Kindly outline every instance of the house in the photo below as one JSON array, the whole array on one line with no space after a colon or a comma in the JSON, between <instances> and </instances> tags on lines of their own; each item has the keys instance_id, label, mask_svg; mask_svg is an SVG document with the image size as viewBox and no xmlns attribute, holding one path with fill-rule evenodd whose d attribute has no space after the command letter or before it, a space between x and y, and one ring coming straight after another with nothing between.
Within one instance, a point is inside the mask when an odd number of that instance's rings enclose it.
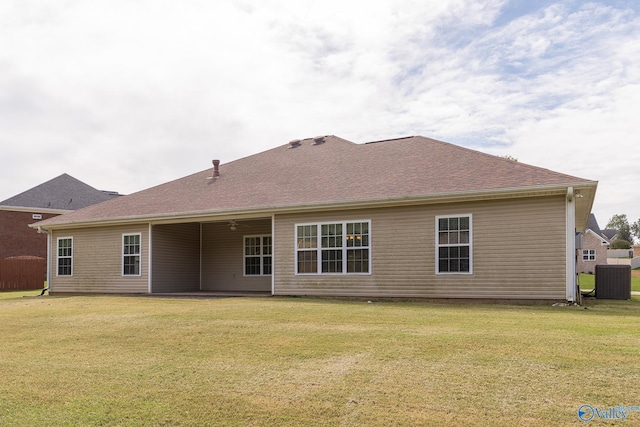
<instances>
[{"instance_id":1,"label":"house","mask_svg":"<svg viewBox=\"0 0 640 427\"><path fill-rule=\"evenodd\" d=\"M607 264L607 253L610 243L604 236L596 220L595 215L590 214L587 228L581 235L581 246L578 251L577 273L595 274L595 265Z\"/></svg>"},{"instance_id":2,"label":"house","mask_svg":"<svg viewBox=\"0 0 640 427\"><path fill-rule=\"evenodd\" d=\"M117 197L118 193L100 191L86 184L67 174L63 174L1 202L0 203L0 259L25 256L45 258L47 254L47 237L27 226L39 220L47 219Z\"/></svg>"},{"instance_id":3,"label":"house","mask_svg":"<svg viewBox=\"0 0 640 427\"><path fill-rule=\"evenodd\" d=\"M601 234L604 238L610 242L617 240L618 236L618 230L616 229L603 229L605 230L601 230Z\"/></svg>"},{"instance_id":4,"label":"house","mask_svg":"<svg viewBox=\"0 0 640 427\"><path fill-rule=\"evenodd\" d=\"M31 225L49 236L49 292L62 293L264 292L272 295L386 298L459 298L575 301L577 297L575 233L585 230L598 183L419 136L358 144L332 135L291 141L273 149L221 165L214 159L213 167L177 180Z\"/></svg>"}]
</instances>

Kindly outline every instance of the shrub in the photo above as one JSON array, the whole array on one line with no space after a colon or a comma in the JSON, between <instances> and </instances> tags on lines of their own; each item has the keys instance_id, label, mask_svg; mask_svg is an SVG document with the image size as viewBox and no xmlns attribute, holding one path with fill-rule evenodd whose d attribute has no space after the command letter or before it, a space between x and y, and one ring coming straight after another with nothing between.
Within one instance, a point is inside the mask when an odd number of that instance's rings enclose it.
<instances>
[{"instance_id":1,"label":"shrub","mask_svg":"<svg viewBox=\"0 0 640 427\"><path fill-rule=\"evenodd\" d=\"M628 240L618 239L611 243L611 249L631 249L631 244Z\"/></svg>"}]
</instances>

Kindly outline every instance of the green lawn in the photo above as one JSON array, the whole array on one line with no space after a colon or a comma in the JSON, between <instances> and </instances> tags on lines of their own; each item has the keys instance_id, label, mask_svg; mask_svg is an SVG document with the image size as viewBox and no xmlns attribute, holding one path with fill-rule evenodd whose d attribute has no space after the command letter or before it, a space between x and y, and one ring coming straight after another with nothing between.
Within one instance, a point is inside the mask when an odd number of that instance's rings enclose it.
<instances>
[{"instance_id":1,"label":"green lawn","mask_svg":"<svg viewBox=\"0 0 640 427\"><path fill-rule=\"evenodd\" d=\"M579 280L581 289L594 289L595 285L595 275L591 274L586 274L580 273ZM635 269L637 270L632 270L631 285L631 290L635 292L640 292L640 269Z\"/></svg>"},{"instance_id":2,"label":"green lawn","mask_svg":"<svg viewBox=\"0 0 640 427\"><path fill-rule=\"evenodd\" d=\"M602 408L640 405L640 298L624 301L589 299L584 307L447 304L428 302L377 302L291 298L171 299L143 297L32 297L33 293L0 293L0 426L207 426L288 426L315 425L338 426L518 426L581 425L576 412L583 403ZM640 412L631 412L623 425L640 425Z\"/></svg>"}]
</instances>

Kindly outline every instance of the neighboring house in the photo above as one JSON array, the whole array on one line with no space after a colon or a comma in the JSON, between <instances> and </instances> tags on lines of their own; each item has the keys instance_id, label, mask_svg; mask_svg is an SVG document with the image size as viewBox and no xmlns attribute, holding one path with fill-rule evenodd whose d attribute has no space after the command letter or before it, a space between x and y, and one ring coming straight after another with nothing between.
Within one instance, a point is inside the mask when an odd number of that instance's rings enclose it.
<instances>
[{"instance_id":1,"label":"neighboring house","mask_svg":"<svg viewBox=\"0 0 640 427\"><path fill-rule=\"evenodd\" d=\"M605 238L607 241L612 242L616 240L617 238L618 230L616 229L604 229L606 230L601 230L601 236Z\"/></svg>"},{"instance_id":2,"label":"neighboring house","mask_svg":"<svg viewBox=\"0 0 640 427\"><path fill-rule=\"evenodd\" d=\"M12 257L27 256L45 258L47 254L47 237L43 234L38 234L36 230L29 228L29 224L42 220L47 219L117 197L118 193L100 191L66 174L64 174L8 199L0 202L0 259Z\"/></svg>"},{"instance_id":3,"label":"neighboring house","mask_svg":"<svg viewBox=\"0 0 640 427\"><path fill-rule=\"evenodd\" d=\"M577 273L595 274L595 265L607 264L607 252L610 242L603 236L594 214L590 214L589 221L586 230L581 235L582 244L578 251Z\"/></svg>"},{"instance_id":4,"label":"neighboring house","mask_svg":"<svg viewBox=\"0 0 640 427\"><path fill-rule=\"evenodd\" d=\"M299 140L220 166L216 160L212 168L127 196L31 225L50 235L50 293L80 293L263 292L274 295L385 298L476 298L480 299L577 300L575 233L585 230L598 183L419 136L359 144L332 135Z\"/></svg>"}]
</instances>

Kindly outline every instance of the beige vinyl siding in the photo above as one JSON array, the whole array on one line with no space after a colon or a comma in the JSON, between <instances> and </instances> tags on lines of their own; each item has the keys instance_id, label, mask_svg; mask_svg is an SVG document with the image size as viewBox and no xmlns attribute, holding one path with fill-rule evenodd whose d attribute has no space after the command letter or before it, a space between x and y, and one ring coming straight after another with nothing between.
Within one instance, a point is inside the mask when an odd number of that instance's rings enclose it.
<instances>
[{"instance_id":1,"label":"beige vinyl siding","mask_svg":"<svg viewBox=\"0 0 640 427\"><path fill-rule=\"evenodd\" d=\"M432 205L337 212L278 215L275 222L276 232L274 251L277 261L275 265L275 295L306 295L380 297L437 298L556 299L565 299L565 197L547 197L439 205ZM371 275L295 275L295 223L324 222L371 219L370 235L372 256ZM435 274L435 217L441 215L465 215L472 215L473 236L473 274Z\"/></svg>"},{"instance_id":2,"label":"beige vinyl siding","mask_svg":"<svg viewBox=\"0 0 640 427\"><path fill-rule=\"evenodd\" d=\"M60 292L85 293L148 293L148 225L142 225L131 226L94 228L77 229L53 231L51 241L50 289L52 294ZM123 276L122 253L122 234L141 233L141 276ZM73 276L56 276L57 242L58 237L73 237Z\"/></svg>"},{"instance_id":3,"label":"beige vinyl siding","mask_svg":"<svg viewBox=\"0 0 640 427\"><path fill-rule=\"evenodd\" d=\"M156 225L152 229L152 293L164 292L189 291L196 291L200 289L200 223L188 223L186 224Z\"/></svg>"},{"instance_id":4,"label":"beige vinyl siding","mask_svg":"<svg viewBox=\"0 0 640 427\"><path fill-rule=\"evenodd\" d=\"M271 235L271 218L262 220L239 221L236 231L230 230L229 224L224 222L203 224L202 235L202 290L219 291L255 291L266 292L271 291L271 276L244 276L244 235Z\"/></svg>"}]
</instances>

